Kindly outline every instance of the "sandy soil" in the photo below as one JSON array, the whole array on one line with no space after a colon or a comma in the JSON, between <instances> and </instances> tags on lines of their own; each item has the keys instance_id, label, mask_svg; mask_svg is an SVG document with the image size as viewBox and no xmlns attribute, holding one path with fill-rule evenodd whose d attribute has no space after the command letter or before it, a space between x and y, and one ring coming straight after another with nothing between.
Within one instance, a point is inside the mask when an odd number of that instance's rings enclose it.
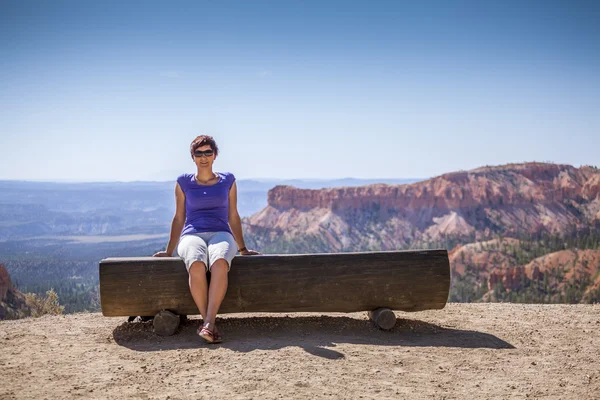
<instances>
[{"instance_id":1,"label":"sandy soil","mask_svg":"<svg viewBox=\"0 0 600 400\"><path fill-rule=\"evenodd\" d=\"M206 345L194 333L199 320L188 321L175 336L161 337L154 335L151 323L127 323L125 318L107 318L97 314L84 314L0 322L0 399L108 398L112 399L287 398L523 398L600 399L600 305L449 304L444 310L408 314L400 313L397 326L389 333L374 328L363 313L351 314L227 315L218 321L226 341L219 345Z\"/></svg>"}]
</instances>

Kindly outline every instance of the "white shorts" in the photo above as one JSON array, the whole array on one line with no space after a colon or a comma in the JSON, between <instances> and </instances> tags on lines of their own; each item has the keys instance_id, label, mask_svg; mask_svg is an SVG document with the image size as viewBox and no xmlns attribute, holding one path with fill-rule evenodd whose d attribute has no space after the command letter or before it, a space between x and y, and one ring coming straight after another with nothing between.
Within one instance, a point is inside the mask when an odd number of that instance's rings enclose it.
<instances>
[{"instance_id":1,"label":"white shorts","mask_svg":"<svg viewBox=\"0 0 600 400\"><path fill-rule=\"evenodd\" d=\"M228 264L228 271L231 267L231 263L237 252L237 244L232 234L224 230L219 232L207 232L186 234L181 237L177 247L177 254L184 260L188 273L191 266L195 261L202 261L206 266L206 271L209 272L212 266L215 261L222 258L226 260Z\"/></svg>"}]
</instances>

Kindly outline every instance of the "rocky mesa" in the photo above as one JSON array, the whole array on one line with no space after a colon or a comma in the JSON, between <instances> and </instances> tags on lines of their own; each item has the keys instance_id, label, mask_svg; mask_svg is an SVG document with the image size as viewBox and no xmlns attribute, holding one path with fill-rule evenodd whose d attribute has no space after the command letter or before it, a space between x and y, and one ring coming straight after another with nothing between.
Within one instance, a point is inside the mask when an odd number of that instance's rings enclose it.
<instances>
[{"instance_id":1,"label":"rocky mesa","mask_svg":"<svg viewBox=\"0 0 600 400\"><path fill-rule=\"evenodd\" d=\"M517 236L522 234L533 235L544 233L562 234L600 225L600 172L599 168L542 163L523 163L483 167L472 170L449 173L420 182L402 185L375 184L361 187L343 187L317 190L299 189L288 186L276 186L268 192L268 206L258 213L244 220L245 229L251 234L260 248L305 252L331 251L390 250L420 246L426 242L442 242L452 238L462 242L492 238L497 235Z\"/></svg>"}]
</instances>

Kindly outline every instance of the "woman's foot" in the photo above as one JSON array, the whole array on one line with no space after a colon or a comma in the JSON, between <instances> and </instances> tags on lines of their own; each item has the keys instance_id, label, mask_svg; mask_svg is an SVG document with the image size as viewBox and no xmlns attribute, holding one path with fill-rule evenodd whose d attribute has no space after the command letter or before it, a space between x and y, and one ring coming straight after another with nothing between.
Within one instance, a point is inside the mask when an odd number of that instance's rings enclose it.
<instances>
[{"instance_id":1,"label":"woman's foot","mask_svg":"<svg viewBox=\"0 0 600 400\"><path fill-rule=\"evenodd\" d=\"M207 342L209 343L213 343L214 341L214 333L210 323L206 323L206 324L200 326L197 331L197 334L201 337Z\"/></svg>"},{"instance_id":2,"label":"woman's foot","mask_svg":"<svg viewBox=\"0 0 600 400\"><path fill-rule=\"evenodd\" d=\"M223 341L223 337L222 336L216 327L216 325L213 331L214 336L214 340L213 343L220 343Z\"/></svg>"},{"instance_id":3,"label":"woman's foot","mask_svg":"<svg viewBox=\"0 0 600 400\"><path fill-rule=\"evenodd\" d=\"M221 343L223 339L221 335L214 325L210 323L206 323L200 327L197 332L199 336L203 338L207 343Z\"/></svg>"}]
</instances>

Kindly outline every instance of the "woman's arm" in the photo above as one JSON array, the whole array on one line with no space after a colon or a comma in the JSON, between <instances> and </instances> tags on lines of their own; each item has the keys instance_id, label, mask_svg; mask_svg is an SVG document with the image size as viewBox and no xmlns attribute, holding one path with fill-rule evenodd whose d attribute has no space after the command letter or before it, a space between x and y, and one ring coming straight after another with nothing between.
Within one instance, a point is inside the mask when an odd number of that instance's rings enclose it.
<instances>
[{"instance_id":1,"label":"woman's arm","mask_svg":"<svg viewBox=\"0 0 600 400\"><path fill-rule=\"evenodd\" d=\"M169 240L166 251L156 253L154 256L165 256L170 257L172 256L179 241L185 222L186 217L185 204L185 194L177 182L176 184L175 190L176 206L176 210L172 222Z\"/></svg>"},{"instance_id":2,"label":"woman's arm","mask_svg":"<svg viewBox=\"0 0 600 400\"><path fill-rule=\"evenodd\" d=\"M230 227L239 249L245 249L245 242L243 236L241 219L238 212L237 207L237 186L235 181L234 181L230 190L229 195L229 214L228 218ZM246 249L247 250L239 252L242 255L254 255L261 254L255 251Z\"/></svg>"}]
</instances>

